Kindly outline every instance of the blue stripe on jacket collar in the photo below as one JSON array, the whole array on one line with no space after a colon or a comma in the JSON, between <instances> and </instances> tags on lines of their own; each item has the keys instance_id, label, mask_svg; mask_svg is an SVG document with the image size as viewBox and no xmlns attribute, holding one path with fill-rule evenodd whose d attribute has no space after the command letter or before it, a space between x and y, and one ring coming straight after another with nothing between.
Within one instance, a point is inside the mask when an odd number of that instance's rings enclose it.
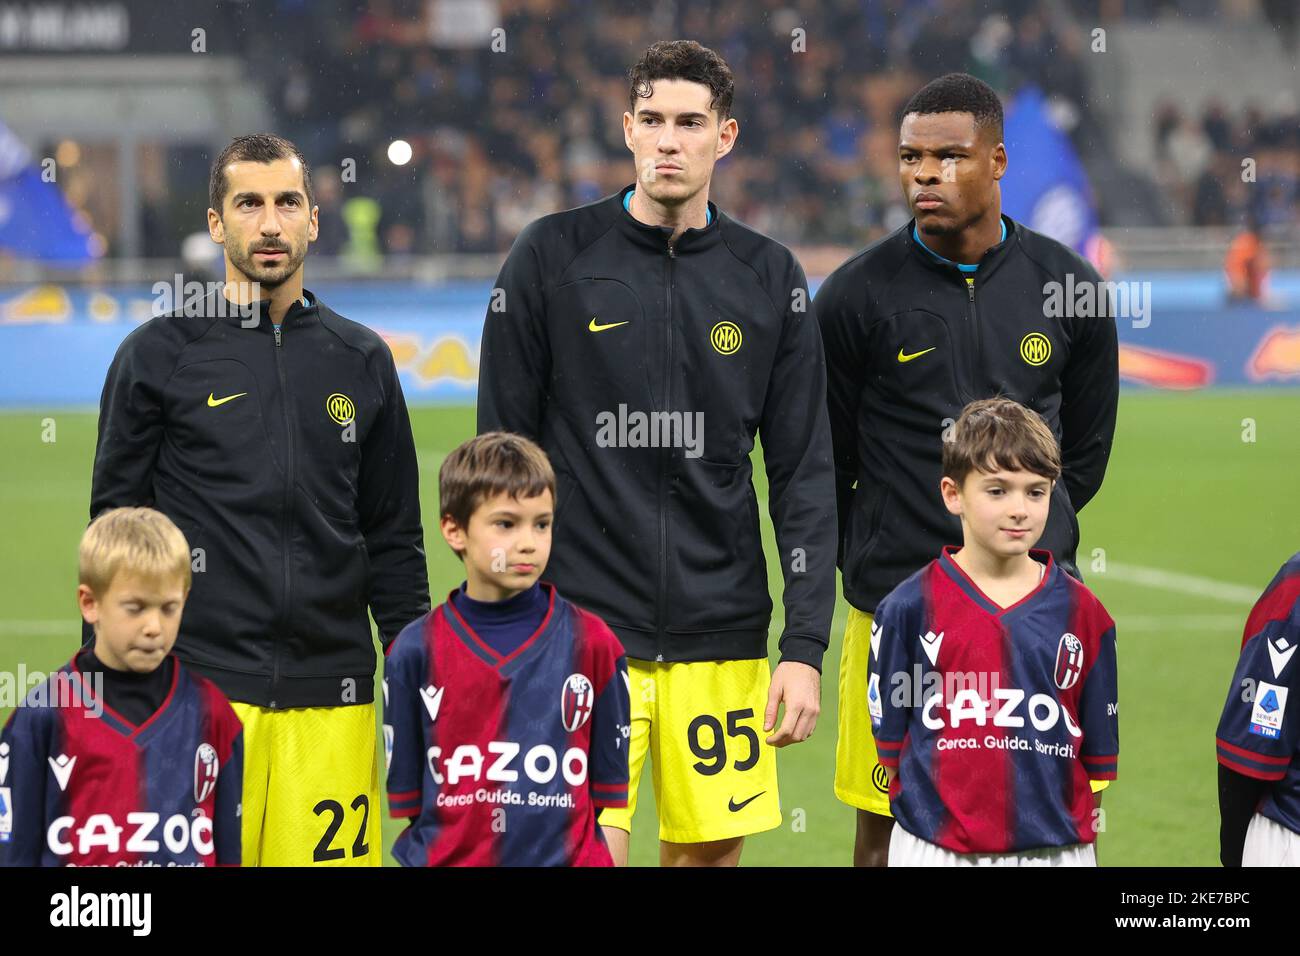
<instances>
[{"instance_id":1,"label":"blue stripe on jacket collar","mask_svg":"<svg viewBox=\"0 0 1300 956\"><path fill-rule=\"evenodd\" d=\"M632 195L635 190L629 190L624 197L623 204L626 211L630 214L630 203ZM712 219L711 210L706 206L706 227L710 224Z\"/></svg>"},{"instance_id":2,"label":"blue stripe on jacket collar","mask_svg":"<svg viewBox=\"0 0 1300 956\"><path fill-rule=\"evenodd\" d=\"M924 244L919 235L915 222L913 228L913 237L919 246L940 262L951 265L956 265L958 269L965 273L972 273L977 271L979 263L971 264L955 263L939 255ZM1001 231L1000 243L1006 239L1007 231L1005 220L1000 219Z\"/></svg>"}]
</instances>

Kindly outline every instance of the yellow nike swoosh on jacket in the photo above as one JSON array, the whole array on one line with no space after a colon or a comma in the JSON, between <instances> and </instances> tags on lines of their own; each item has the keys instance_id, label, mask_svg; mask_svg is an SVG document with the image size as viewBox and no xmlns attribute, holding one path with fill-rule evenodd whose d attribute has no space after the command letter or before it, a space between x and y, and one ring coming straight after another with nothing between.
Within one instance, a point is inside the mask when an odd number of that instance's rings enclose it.
<instances>
[{"instance_id":1,"label":"yellow nike swoosh on jacket","mask_svg":"<svg viewBox=\"0 0 1300 956\"><path fill-rule=\"evenodd\" d=\"M207 400L208 407L217 407L236 398L249 394L246 392L242 393L238 393L218 399L215 398L214 393L210 393Z\"/></svg>"}]
</instances>

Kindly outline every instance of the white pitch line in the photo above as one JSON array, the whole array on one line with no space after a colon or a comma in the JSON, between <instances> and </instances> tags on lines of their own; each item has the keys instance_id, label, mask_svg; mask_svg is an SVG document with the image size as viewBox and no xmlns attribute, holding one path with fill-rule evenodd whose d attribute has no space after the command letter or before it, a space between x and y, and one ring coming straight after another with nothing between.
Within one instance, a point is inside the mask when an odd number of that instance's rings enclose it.
<instances>
[{"instance_id":1,"label":"white pitch line","mask_svg":"<svg viewBox=\"0 0 1300 956\"><path fill-rule=\"evenodd\" d=\"M1252 606L1257 602L1263 591L1265 585L1254 587L1225 582L1209 578L1156 568L1112 562L1108 562L1106 572L1096 572L1100 580L1110 578L1126 583L1213 599L1237 605Z\"/></svg>"}]
</instances>

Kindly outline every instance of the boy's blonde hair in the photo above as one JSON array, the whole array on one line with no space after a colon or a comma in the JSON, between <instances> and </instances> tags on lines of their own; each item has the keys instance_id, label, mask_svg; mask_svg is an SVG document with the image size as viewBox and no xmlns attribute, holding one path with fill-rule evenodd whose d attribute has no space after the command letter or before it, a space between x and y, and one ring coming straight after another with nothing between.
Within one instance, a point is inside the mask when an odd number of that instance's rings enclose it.
<instances>
[{"instance_id":1,"label":"boy's blonde hair","mask_svg":"<svg viewBox=\"0 0 1300 956\"><path fill-rule=\"evenodd\" d=\"M119 507L101 513L88 527L80 542L78 567L79 583L87 586L98 596L106 592L116 576L124 571L148 578L163 579L183 578L185 592L189 591L192 581L190 548L182 532L166 515L154 509L145 507Z\"/></svg>"},{"instance_id":2,"label":"boy's blonde hair","mask_svg":"<svg viewBox=\"0 0 1300 956\"><path fill-rule=\"evenodd\" d=\"M1056 481L1060 479L1062 468L1059 446L1049 426L1038 413L1008 398L997 397L973 401L965 407L955 424L953 440L943 443L943 476L950 478L960 486L971 472L977 471L990 473L999 470L1023 470Z\"/></svg>"}]
</instances>

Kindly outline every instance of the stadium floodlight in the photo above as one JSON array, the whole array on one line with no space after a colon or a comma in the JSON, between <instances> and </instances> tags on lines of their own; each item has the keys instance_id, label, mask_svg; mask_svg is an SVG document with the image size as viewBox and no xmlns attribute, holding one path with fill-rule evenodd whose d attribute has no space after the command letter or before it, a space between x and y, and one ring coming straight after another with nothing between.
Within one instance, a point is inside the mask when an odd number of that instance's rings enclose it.
<instances>
[{"instance_id":1,"label":"stadium floodlight","mask_svg":"<svg viewBox=\"0 0 1300 956\"><path fill-rule=\"evenodd\" d=\"M413 153L411 145L406 141L398 138L390 143L387 150L387 155L390 161L394 164L400 166L404 165L411 160Z\"/></svg>"}]
</instances>

